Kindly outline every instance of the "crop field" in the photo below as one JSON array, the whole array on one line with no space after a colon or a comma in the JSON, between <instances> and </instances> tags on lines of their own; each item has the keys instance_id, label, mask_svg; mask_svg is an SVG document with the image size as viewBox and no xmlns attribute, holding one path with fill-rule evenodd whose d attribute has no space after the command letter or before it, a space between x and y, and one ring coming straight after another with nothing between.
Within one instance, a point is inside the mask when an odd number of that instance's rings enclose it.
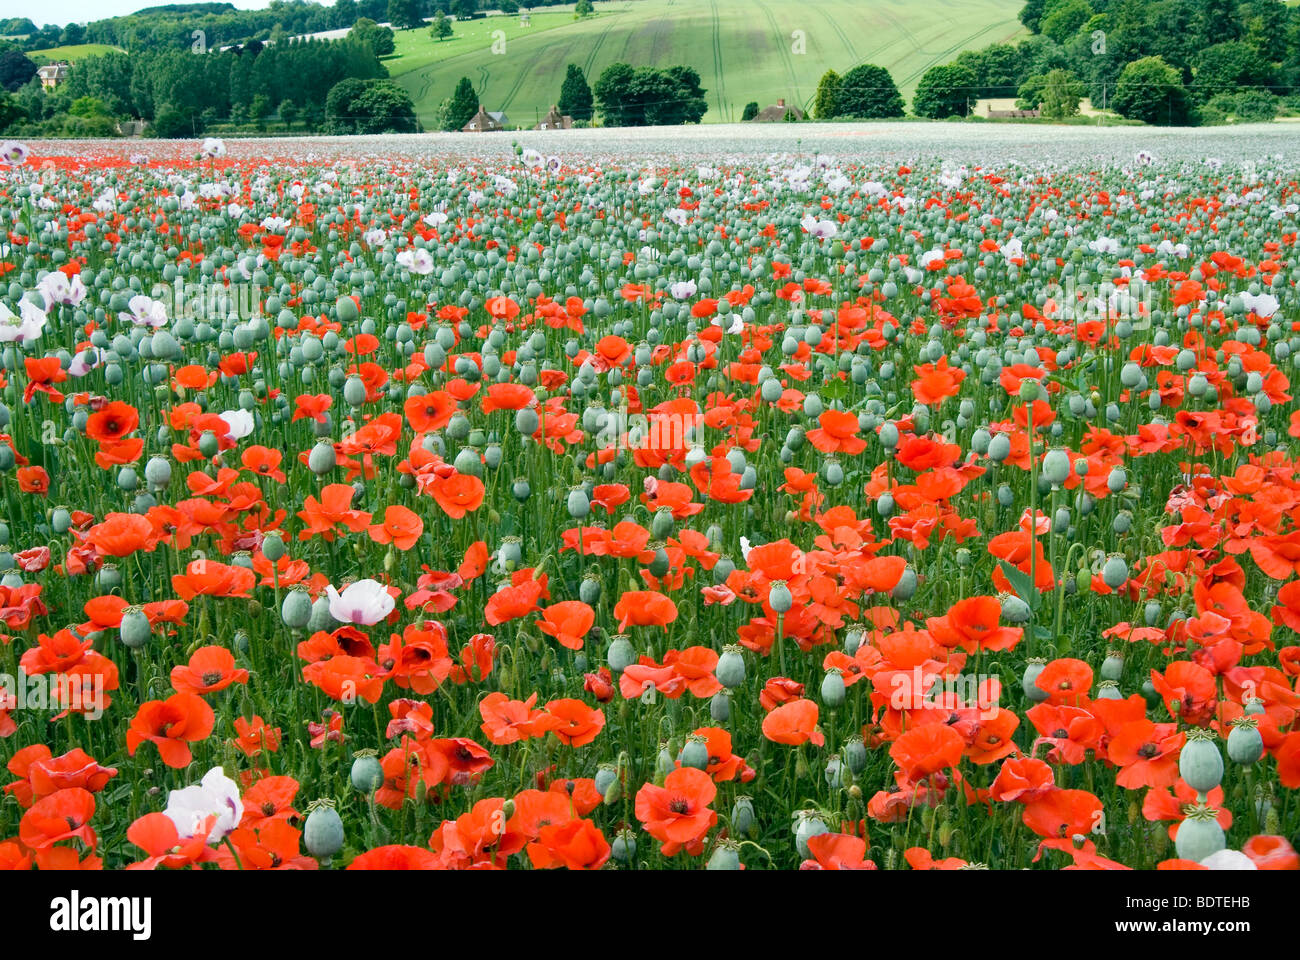
<instances>
[{"instance_id":1,"label":"crop field","mask_svg":"<svg viewBox=\"0 0 1300 960\"><path fill-rule=\"evenodd\" d=\"M419 119L429 127L438 106L462 76L469 76L488 110L504 110L515 125L532 126L557 99L568 63L580 64L592 84L607 65L621 61L637 65L691 65L700 73L709 104L704 123L737 121L749 100L765 106L783 97L790 104L807 105L825 69L844 71L867 61L887 68L906 99L928 67L950 61L959 52L1018 36L1023 30L1017 18L1019 5L1011 0L958 0L940 5L917 5L898 0L816 0L788 6L762 0L636 0L626 3L600 4L596 15L577 21L570 12L532 11L530 28L519 27L519 16L498 16L453 25L458 37L440 43L431 39L427 29L397 32L397 56L385 61L391 73L412 95ZM500 30L505 43L493 51L494 31Z\"/></svg>"},{"instance_id":2,"label":"crop field","mask_svg":"<svg viewBox=\"0 0 1300 960\"><path fill-rule=\"evenodd\" d=\"M927 124L813 124L531 133L254 140L0 143L0 623L0 867L11 869L1004 870L1296 870L1300 861L1300 411L1291 381L1300 365L1300 191L1293 138L1265 125L1207 132Z\"/></svg>"}]
</instances>

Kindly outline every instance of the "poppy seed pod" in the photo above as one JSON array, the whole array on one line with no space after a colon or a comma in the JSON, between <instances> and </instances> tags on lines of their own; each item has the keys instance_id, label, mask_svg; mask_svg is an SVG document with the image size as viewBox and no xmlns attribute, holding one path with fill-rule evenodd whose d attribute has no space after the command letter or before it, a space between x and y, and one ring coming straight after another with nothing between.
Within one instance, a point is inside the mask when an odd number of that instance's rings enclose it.
<instances>
[{"instance_id":1,"label":"poppy seed pod","mask_svg":"<svg viewBox=\"0 0 1300 960\"><path fill-rule=\"evenodd\" d=\"M787 612L793 607L793 597L785 580L777 580L772 583L769 595L769 604L772 610L779 614Z\"/></svg>"},{"instance_id":2,"label":"poppy seed pod","mask_svg":"<svg viewBox=\"0 0 1300 960\"><path fill-rule=\"evenodd\" d=\"M323 858L331 857L342 849L344 840L344 828L340 816L331 802L315 801L309 807L310 812L304 824L303 833L304 848L314 857Z\"/></svg>"},{"instance_id":3,"label":"poppy seed pod","mask_svg":"<svg viewBox=\"0 0 1300 960\"><path fill-rule=\"evenodd\" d=\"M846 696L846 686L841 671L832 667L826 672L821 685L821 700L828 708L835 709L844 703Z\"/></svg>"},{"instance_id":4,"label":"poppy seed pod","mask_svg":"<svg viewBox=\"0 0 1300 960\"><path fill-rule=\"evenodd\" d=\"M710 700L709 706L711 718L717 723L724 724L730 720L730 696L727 691L723 690L717 692Z\"/></svg>"},{"instance_id":5,"label":"poppy seed pod","mask_svg":"<svg viewBox=\"0 0 1300 960\"><path fill-rule=\"evenodd\" d=\"M896 600L904 602L911 599L918 587L918 576L915 569L909 564L904 569L898 582L890 592L890 596Z\"/></svg>"},{"instance_id":6,"label":"poppy seed pod","mask_svg":"<svg viewBox=\"0 0 1300 960\"><path fill-rule=\"evenodd\" d=\"M693 736L687 739L679 755L679 761L682 766L703 770L707 769L709 758L706 739L701 736Z\"/></svg>"},{"instance_id":7,"label":"poppy seed pod","mask_svg":"<svg viewBox=\"0 0 1300 960\"><path fill-rule=\"evenodd\" d=\"M1111 651L1103 661L1099 673L1101 679L1117 682L1122 678L1124 658L1119 652Z\"/></svg>"},{"instance_id":8,"label":"poppy seed pod","mask_svg":"<svg viewBox=\"0 0 1300 960\"><path fill-rule=\"evenodd\" d=\"M797 815L794 831L796 848L801 857L807 859L812 856L808 846L808 840L815 836L830 832L828 827L815 811L800 811Z\"/></svg>"},{"instance_id":9,"label":"poppy seed pod","mask_svg":"<svg viewBox=\"0 0 1300 960\"><path fill-rule=\"evenodd\" d=\"M126 609L123 613L119 629L120 639L124 646L133 649L139 649L146 645L151 635L151 627L147 616L140 607L134 606Z\"/></svg>"},{"instance_id":10,"label":"poppy seed pod","mask_svg":"<svg viewBox=\"0 0 1300 960\"><path fill-rule=\"evenodd\" d=\"M355 757L350 770L349 779L354 789L363 794L372 794L384 781L384 774L381 763L372 753L358 753Z\"/></svg>"},{"instance_id":11,"label":"poppy seed pod","mask_svg":"<svg viewBox=\"0 0 1300 960\"><path fill-rule=\"evenodd\" d=\"M590 500L585 490L580 487L575 487L569 491L566 502L567 511L572 519L579 520L583 519L589 515L591 510Z\"/></svg>"},{"instance_id":12,"label":"poppy seed pod","mask_svg":"<svg viewBox=\"0 0 1300 960\"><path fill-rule=\"evenodd\" d=\"M1037 703L1045 702L1049 696L1048 692L1039 687L1036 682L1046 665L1046 661L1039 658L1031 658L1026 665L1022 677L1022 690L1028 700Z\"/></svg>"},{"instance_id":13,"label":"poppy seed pod","mask_svg":"<svg viewBox=\"0 0 1300 960\"><path fill-rule=\"evenodd\" d=\"M618 862L626 864L632 862L636 855L637 843L634 833L626 829L619 832L611 844L611 856Z\"/></svg>"},{"instance_id":14,"label":"poppy seed pod","mask_svg":"<svg viewBox=\"0 0 1300 960\"><path fill-rule=\"evenodd\" d=\"M615 673L622 673L625 668L637 661L637 655L628 638L622 635L613 637L607 649L606 661L611 671Z\"/></svg>"},{"instance_id":15,"label":"poppy seed pod","mask_svg":"<svg viewBox=\"0 0 1300 960\"><path fill-rule=\"evenodd\" d=\"M337 463L337 456L333 445L330 441L322 439L314 445L308 457L308 468L318 476L324 475L334 469Z\"/></svg>"},{"instance_id":16,"label":"poppy seed pod","mask_svg":"<svg viewBox=\"0 0 1300 960\"><path fill-rule=\"evenodd\" d=\"M1223 757L1213 739L1213 734L1200 728L1193 728L1188 734L1187 739L1180 752L1178 761L1179 773L1184 781L1201 795L1205 795L1220 784L1224 770Z\"/></svg>"},{"instance_id":17,"label":"poppy seed pod","mask_svg":"<svg viewBox=\"0 0 1300 960\"><path fill-rule=\"evenodd\" d=\"M273 563L277 562L286 554L286 547L281 535L277 532L272 532L265 536L261 545L261 549L264 556Z\"/></svg>"},{"instance_id":18,"label":"poppy seed pod","mask_svg":"<svg viewBox=\"0 0 1300 960\"><path fill-rule=\"evenodd\" d=\"M752 799L748 796L742 795L735 799L730 815L731 827L737 835L749 833L755 822L755 816Z\"/></svg>"},{"instance_id":19,"label":"poppy seed pod","mask_svg":"<svg viewBox=\"0 0 1300 960\"><path fill-rule=\"evenodd\" d=\"M1102 567L1101 576L1104 584L1112 589L1119 589L1129 578L1129 567L1124 557L1118 554L1112 554L1107 559Z\"/></svg>"},{"instance_id":20,"label":"poppy seed pod","mask_svg":"<svg viewBox=\"0 0 1300 960\"><path fill-rule=\"evenodd\" d=\"M283 622L292 629L303 629L307 627L312 615L312 602L306 591L301 589L291 589L286 595L282 602L281 615Z\"/></svg>"},{"instance_id":21,"label":"poppy seed pod","mask_svg":"<svg viewBox=\"0 0 1300 960\"><path fill-rule=\"evenodd\" d=\"M1211 855L1226 848L1224 831L1217 820L1217 811L1201 803L1191 810L1178 826L1175 836L1175 849L1179 858L1199 863Z\"/></svg>"},{"instance_id":22,"label":"poppy seed pod","mask_svg":"<svg viewBox=\"0 0 1300 960\"><path fill-rule=\"evenodd\" d=\"M1068 480L1070 472L1070 463L1068 453L1063 448L1051 448L1044 456L1041 467L1042 474L1054 487L1060 487Z\"/></svg>"},{"instance_id":23,"label":"poppy seed pod","mask_svg":"<svg viewBox=\"0 0 1300 960\"><path fill-rule=\"evenodd\" d=\"M714 851L706 865L706 870L737 870L741 869L738 844L727 840L721 840L716 845Z\"/></svg>"},{"instance_id":24,"label":"poppy seed pod","mask_svg":"<svg viewBox=\"0 0 1300 960\"><path fill-rule=\"evenodd\" d=\"M739 687L744 683L746 674L742 648L736 645L730 645L725 647L717 662L714 673L718 681L725 687L732 689Z\"/></svg>"},{"instance_id":25,"label":"poppy seed pod","mask_svg":"<svg viewBox=\"0 0 1300 960\"><path fill-rule=\"evenodd\" d=\"M1263 754L1264 747L1262 738L1255 717L1244 716L1232 721L1232 728L1227 739L1227 754L1233 762L1243 766L1248 766L1257 762Z\"/></svg>"},{"instance_id":26,"label":"poppy seed pod","mask_svg":"<svg viewBox=\"0 0 1300 960\"><path fill-rule=\"evenodd\" d=\"M999 433L991 437L987 450L987 456L996 463L1001 463L1009 457L1011 452L1011 442L1009 436L1004 433Z\"/></svg>"}]
</instances>

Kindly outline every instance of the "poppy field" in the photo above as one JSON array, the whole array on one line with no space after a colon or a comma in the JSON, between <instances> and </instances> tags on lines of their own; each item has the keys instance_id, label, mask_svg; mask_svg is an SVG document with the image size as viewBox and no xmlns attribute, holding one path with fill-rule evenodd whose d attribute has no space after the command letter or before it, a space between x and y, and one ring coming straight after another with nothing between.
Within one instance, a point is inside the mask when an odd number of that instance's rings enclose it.
<instances>
[{"instance_id":1,"label":"poppy field","mask_svg":"<svg viewBox=\"0 0 1300 960\"><path fill-rule=\"evenodd\" d=\"M1300 177L1289 158L1223 137L1220 157L1156 146L1099 159L1074 149L998 161L886 150L873 140L728 151L564 152L562 137L484 150L471 138L444 152L304 143L4 144L0 151L0 745L0 865L10 869L1300 869L1300 415L1290 377L1300 363Z\"/></svg>"}]
</instances>

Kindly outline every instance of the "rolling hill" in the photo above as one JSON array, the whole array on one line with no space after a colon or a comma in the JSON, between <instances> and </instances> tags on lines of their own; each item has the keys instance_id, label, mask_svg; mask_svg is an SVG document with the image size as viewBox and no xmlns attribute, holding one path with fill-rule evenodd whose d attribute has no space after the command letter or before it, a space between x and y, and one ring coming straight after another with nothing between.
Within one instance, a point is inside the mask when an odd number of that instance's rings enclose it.
<instances>
[{"instance_id":1,"label":"rolling hill","mask_svg":"<svg viewBox=\"0 0 1300 960\"><path fill-rule=\"evenodd\" d=\"M439 43L425 30L397 31L396 55L386 61L390 74L412 94L420 121L430 128L437 108L462 75L472 79L487 110L505 110L512 125L531 126L557 99L568 62L582 65L591 84L607 65L621 60L636 65L691 65L700 73L710 106L704 122L735 122L751 99L764 107L780 98L805 107L813 98L819 78L830 67L841 73L864 61L886 67L908 102L918 79L930 66L950 61L960 51L1006 40L1024 32L1017 18L1020 0L951 0L942 4L921 5L905 0L803 0L797 4L772 0L632 0L622 3L598 3L596 15L576 21L571 13L542 8L532 11L530 27L520 26L520 17L503 15L455 24L456 37ZM494 41L503 39L505 52L493 53Z\"/></svg>"}]
</instances>

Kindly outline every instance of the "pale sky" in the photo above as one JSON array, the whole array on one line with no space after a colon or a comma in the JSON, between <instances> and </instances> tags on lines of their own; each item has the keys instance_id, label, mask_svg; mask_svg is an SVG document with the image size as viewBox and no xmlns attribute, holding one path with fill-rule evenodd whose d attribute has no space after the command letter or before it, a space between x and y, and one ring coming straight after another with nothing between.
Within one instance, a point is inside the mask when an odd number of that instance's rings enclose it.
<instances>
[{"instance_id":1,"label":"pale sky","mask_svg":"<svg viewBox=\"0 0 1300 960\"><path fill-rule=\"evenodd\" d=\"M86 22L130 14L142 9L168 2L170 0L39 0L0 0L0 21L16 17L28 17L38 26L54 23L62 26L70 22ZM261 9L269 6L269 0L230 0L237 9Z\"/></svg>"}]
</instances>

